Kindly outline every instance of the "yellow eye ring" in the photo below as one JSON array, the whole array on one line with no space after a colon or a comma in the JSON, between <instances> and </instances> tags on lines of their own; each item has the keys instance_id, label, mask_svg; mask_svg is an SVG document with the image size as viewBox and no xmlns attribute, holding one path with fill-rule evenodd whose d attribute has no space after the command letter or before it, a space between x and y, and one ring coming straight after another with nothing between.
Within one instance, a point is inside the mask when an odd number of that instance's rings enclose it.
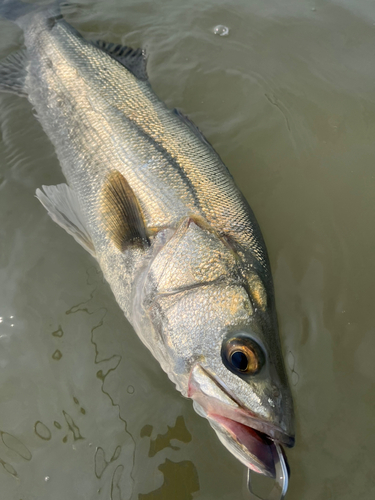
<instances>
[{"instance_id":1,"label":"yellow eye ring","mask_svg":"<svg viewBox=\"0 0 375 500\"><path fill-rule=\"evenodd\" d=\"M243 337L230 339L223 347L223 357L228 368L235 373L241 375L252 375L258 373L264 364L264 356L262 351L260 348L252 339Z\"/></svg>"}]
</instances>

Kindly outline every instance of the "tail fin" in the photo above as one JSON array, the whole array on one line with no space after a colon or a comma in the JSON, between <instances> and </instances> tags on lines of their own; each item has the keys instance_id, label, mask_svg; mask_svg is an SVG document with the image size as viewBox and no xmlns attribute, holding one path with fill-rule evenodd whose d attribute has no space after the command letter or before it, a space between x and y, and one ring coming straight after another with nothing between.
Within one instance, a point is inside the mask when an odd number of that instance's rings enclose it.
<instances>
[{"instance_id":1,"label":"tail fin","mask_svg":"<svg viewBox=\"0 0 375 500\"><path fill-rule=\"evenodd\" d=\"M0 91L14 93L20 96L26 96L25 86L26 70L26 50L22 50L9 56L0 62ZM0 0L0 16L16 23L19 18L23 17L31 12L38 10L38 7L34 5L24 3L18 0Z\"/></svg>"},{"instance_id":2,"label":"tail fin","mask_svg":"<svg viewBox=\"0 0 375 500\"><path fill-rule=\"evenodd\" d=\"M16 94L22 97L27 96L25 89L26 69L26 52L24 49L9 56L4 60L0 62L0 91L8 92Z\"/></svg>"},{"instance_id":3,"label":"tail fin","mask_svg":"<svg viewBox=\"0 0 375 500\"><path fill-rule=\"evenodd\" d=\"M9 56L4 60L0 62L0 92L9 92L14 93L20 96L27 96L27 92L25 87L27 59L27 53L24 49L18 52ZM39 13L44 11L47 18L53 18L60 15L59 3L63 0L56 0L49 5L42 6L35 4L25 3L19 0L0 0L0 16L16 23L23 29L30 25L30 18Z\"/></svg>"}]
</instances>

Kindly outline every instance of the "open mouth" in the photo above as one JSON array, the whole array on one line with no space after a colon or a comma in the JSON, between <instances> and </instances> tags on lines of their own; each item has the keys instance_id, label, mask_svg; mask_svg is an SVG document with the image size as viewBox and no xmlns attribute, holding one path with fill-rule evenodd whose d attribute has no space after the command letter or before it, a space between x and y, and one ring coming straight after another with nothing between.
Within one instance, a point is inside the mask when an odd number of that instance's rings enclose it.
<instances>
[{"instance_id":1,"label":"open mouth","mask_svg":"<svg viewBox=\"0 0 375 500\"><path fill-rule=\"evenodd\" d=\"M247 467L255 472L274 478L277 474L274 458L281 454L286 464L286 459L281 444L291 447L294 445L294 437L288 434L281 428L260 418L242 405L220 383L216 378L201 366L196 365L192 371L189 383L189 395L197 405L196 410L208 419L223 444Z\"/></svg>"},{"instance_id":2,"label":"open mouth","mask_svg":"<svg viewBox=\"0 0 375 500\"><path fill-rule=\"evenodd\" d=\"M226 432L244 451L249 456L249 460L246 465L255 472L274 478L276 473L274 459L274 453L272 449L275 445L273 441L265 434L241 423L221 415L209 413L206 417L212 421L215 428L215 422L219 425L222 431Z\"/></svg>"}]
</instances>

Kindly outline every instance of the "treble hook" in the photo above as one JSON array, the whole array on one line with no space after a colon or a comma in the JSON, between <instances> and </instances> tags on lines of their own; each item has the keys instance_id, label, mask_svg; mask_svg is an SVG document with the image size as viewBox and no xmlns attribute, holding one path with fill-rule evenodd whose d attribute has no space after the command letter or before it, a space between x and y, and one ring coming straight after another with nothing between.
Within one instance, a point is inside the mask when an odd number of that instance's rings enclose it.
<instances>
[{"instance_id":1,"label":"treble hook","mask_svg":"<svg viewBox=\"0 0 375 500\"><path fill-rule=\"evenodd\" d=\"M289 478L289 471L285 456L280 445L274 442L274 446L271 447L274 460L275 467L276 473L275 484L267 499L263 499L256 495L253 491L251 485L251 472L248 468L247 481L247 485L251 496L251 500L281 500L284 498L288 488Z\"/></svg>"}]
</instances>

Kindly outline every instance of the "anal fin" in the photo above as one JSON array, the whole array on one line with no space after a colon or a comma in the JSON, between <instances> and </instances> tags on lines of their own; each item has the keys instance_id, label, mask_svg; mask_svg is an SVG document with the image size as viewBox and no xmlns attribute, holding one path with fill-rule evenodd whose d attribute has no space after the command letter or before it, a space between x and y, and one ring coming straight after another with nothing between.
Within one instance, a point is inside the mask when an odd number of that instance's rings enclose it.
<instances>
[{"instance_id":1,"label":"anal fin","mask_svg":"<svg viewBox=\"0 0 375 500\"><path fill-rule=\"evenodd\" d=\"M86 227L85 220L76 195L72 189L66 183L52 186L42 186L43 192L40 188L36 190L36 196L38 199L47 210L50 217L59 225L63 228L84 248L95 258L95 249L89 233Z\"/></svg>"},{"instance_id":2,"label":"anal fin","mask_svg":"<svg viewBox=\"0 0 375 500\"><path fill-rule=\"evenodd\" d=\"M135 246L142 247L149 245L149 241L140 205L132 189L122 174L117 171L113 171L107 177L101 193L101 213L106 232L109 237L121 252L133 245Z\"/></svg>"},{"instance_id":3,"label":"anal fin","mask_svg":"<svg viewBox=\"0 0 375 500\"><path fill-rule=\"evenodd\" d=\"M27 55L25 49L10 55L0 63L0 91L8 92L16 94L22 97L27 96L25 89L26 69Z\"/></svg>"}]
</instances>

